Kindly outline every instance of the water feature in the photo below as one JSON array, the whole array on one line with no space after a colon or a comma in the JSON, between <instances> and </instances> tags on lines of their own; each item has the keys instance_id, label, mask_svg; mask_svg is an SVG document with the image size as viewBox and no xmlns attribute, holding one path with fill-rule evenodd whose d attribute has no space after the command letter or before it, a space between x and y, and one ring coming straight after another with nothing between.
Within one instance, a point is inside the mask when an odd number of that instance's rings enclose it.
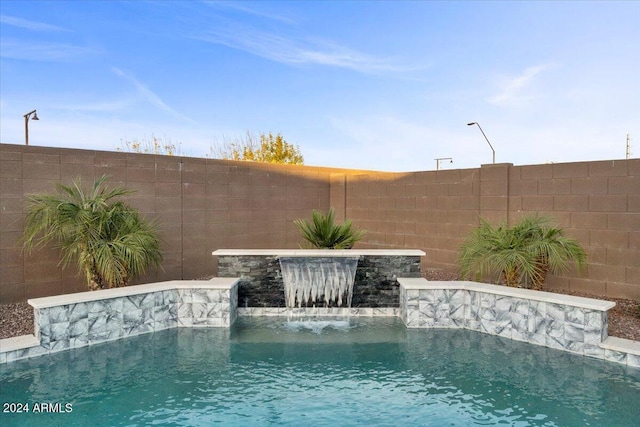
<instances>
[{"instance_id":1,"label":"water feature","mask_svg":"<svg viewBox=\"0 0 640 427\"><path fill-rule=\"evenodd\" d=\"M349 327L324 329L321 333L289 327L286 318L266 318L239 318L230 330L222 328L186 328L172 329L34 358L0 366L0 402L30 403L29 413L0 413L0 423L4 426L81 425L140 426L144 425L189 426L228 425L457 425L569 426L584 425L635 426L640 418L640 370L467 330L407 330L398 318L374 319L352 318ZM70 404L71 413L34 413L34 403Z\"/></svg>"},{"instance_id":2,"label":"water feature","mask_svg":"<svg viewBox=\"0 0 640 427\"><path fill-rule=\"evenodd\" d=\"M329 257L296 257L280 256L279 258L284 285L286 304L288 308L315 307L319 306L330 307L341 307L350 308L357 265L359 256Z\"/></svg>"},{"instance_id":3,"label":"water feature","mask_svg":"<svg viewBox=\"0 0 640 427\"><path fill-rule=\"evenodd\" d=\"M174 328L0 365L0 401L9 405L0 415L0 425L210 425L217 422L223 425L399 425L598 425L634 425L640 417L640 369L466 330L408 329L398 317L380 318L322 319L310 322L278 317L240 317L230 328ZM357 256L352 270L331 264L339 255L323 266L311 263L297 272L288 270L286 259L281 271L296 284L287 291L288 307L327 307L330 314L349 305ZM193 288L191 284L147 289L154 297L140 297L153 305L149 313L164 313L163 307L175 306L178 326L205 325L199 313L206 307L218 308L222 295L210 295L199 288L223 288L208 284ZM420 313L422 294L432 290L443 297L443 301L452 312L460 292L478 292L482 289L436 289L420 284L404 283L402 305ZM229 282L225 288L229 320L236 303ZM66 298L64 309L74 313L78 310ZM405 313L407 325L421 318ZM565 315L564 307L550 301L550 306ZM31 412L17 413L13 410L26 404ZM42 412L42 404L63 413ZM132 314L125 311L123 319L132 319Z\"/></svg>"}]
</instances>

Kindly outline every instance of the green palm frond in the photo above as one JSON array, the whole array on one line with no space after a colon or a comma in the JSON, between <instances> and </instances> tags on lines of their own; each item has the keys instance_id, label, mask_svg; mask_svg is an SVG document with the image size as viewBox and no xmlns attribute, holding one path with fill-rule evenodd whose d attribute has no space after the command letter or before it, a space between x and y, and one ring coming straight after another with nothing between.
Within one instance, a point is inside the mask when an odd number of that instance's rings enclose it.
<instances>
[{"instance_id":1,"label":"green palm frond","mask_svg":"<svg viewBox=\"0 0 640 427\"><path fill-rule=\"evenodd\" d=\"M476 279L489 276L492 281L501 281L510 286L525 286L540 290L548 272L557 273L566 271L573 261L579 271L586 261L586 253L576 241L565 236L562 229L549 226L549 218L536 216L524 217L520 222L510 228L503 225L494 227L482 218L481 225L473 231L461 247L458 256L462 277L468 277L474 274Z\"/></svg>"},{"instance_id":2,"label":"green palm frond","mask_svg":"<svg viewBox=\"0 0 640 427\"><path fill-rule=\"evenodd\" d=\"M79 272L84 275L90 288L99 288L125 286L132 278L145 273L149 265L159 266L162 260L159 239L157 235L157 224L142 219L140 212L117 199L132 192L122 188L108 189L103 185L109 177L105 175L95 180L90 192L85 192L79 179L69 186L59 184L55 195L42 194L30 196L27 200L28 205L24 233L24 247L27 252L47 244L52 244L61 250L61 264L65 266L77 261Z\"/></svg>"},{"instance_id":3,"label":"green palm frond","mask_svg":"<svg viewBox=\"0 0 640 427\"><path fill-rule=\"evenodd\" d=\"M312 220L300 219L295 220L294 223L299 229L303 238L312 246L317 248L334 249L351 249L355 243L360 240L366 235L366 231L354 227L351 220L347 220L340 224L335 224L335 211L332 207L327 214L316 210L312 211Z\"/></svg>"}]
</instances>

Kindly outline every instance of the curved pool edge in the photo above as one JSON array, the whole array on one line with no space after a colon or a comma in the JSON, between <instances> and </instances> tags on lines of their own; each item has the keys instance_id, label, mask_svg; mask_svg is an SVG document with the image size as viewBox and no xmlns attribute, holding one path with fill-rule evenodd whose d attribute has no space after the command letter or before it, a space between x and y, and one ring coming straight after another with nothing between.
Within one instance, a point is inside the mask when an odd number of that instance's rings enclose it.
<instances>
[{"instance_id":1,"label":"curved pool edge","mask_svg":"<svg viewBox=\"0 0 640 427\"><path fill-rule=\"evenodd\" d=\"M298 316L328 316L343 315L369 317L399 317L407 328L440 328L467 329L603 360L640 368L640 342L608 336L607 312L616 304L606 301L465 281L437 282L414 278L398 278L401 294L399 307L335 309L303 309L291 314ZM35 312L35 334L0 340L0 364L176 327L230 327L237 316L287 316L287 309L282 307L238 307L237 296L238 278L215 278L206 281L179 280L28 300Z\"/></svg>"},{"instance_id":2,"label":"curved pool edge","mask_svg":"<svg viewBox=\"0 0 640 427\"><path fill-rule=\"evenodd\" d=\"M615 306L613 302L574 296L467 281L428 281L423 278L399 278L400 288L400 315L407 328L443 328L466 329L569 352L575 354L623 364L640 369L640 342L608 336L608 311Z\"/></svg>"}]
</instances>

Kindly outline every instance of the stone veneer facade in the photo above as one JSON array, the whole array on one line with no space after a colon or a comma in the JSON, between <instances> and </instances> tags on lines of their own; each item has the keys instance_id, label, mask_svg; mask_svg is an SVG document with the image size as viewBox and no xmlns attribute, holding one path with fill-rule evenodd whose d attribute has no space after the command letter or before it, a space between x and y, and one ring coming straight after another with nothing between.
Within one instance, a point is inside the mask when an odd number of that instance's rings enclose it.
<instances>
[{"instance_id":1,"label":"stone veneer facade","mask_svg":"<svg viewBox=\"0 0 640 427\"><path fill-rule=\"evenodd\" d=\"M26 339L27 348L0 349L0 363L65 350L176 327L230 327L237 315L237 279L216 278L209 281L174 281L42 298L28 300L34 308L35 336L32 340Z\"/></svg>"},{"instance_id":2,"label":"stone veneer facade","mask_svg":"<svg viewBox=\"0 0 640 427\"><path fill-rule=\"evenodd\" d=\"M384 291L392 280L396 290L390 293L367 291L371 295L377 295L371 305L350 308L306 308L289 310L282 306L238 306L242 279L217 277L209 281L175 281L28 300L35 310L36 335L0 340L0 363L22 359L174 327L230 327L237 316L400 316L407 328L453 328L468 329L640 368L640 342L607 336L608 322L607 312L614 306L613 302L465 281L431 282L419 277L419 251L397 251L393 254L382 254L375 251L331 251L332 256L360 256L365 265L360 277L374 284L381 283ZM273 268L277 255L296 256L309 255L309 251L228 251L213 252L237 273L253 280L256 287L269 273L275 278L279 269ZM270 292L283 292L282 286L273 283ZM270 273L260 272L258 268L271 265L273 269ZM245 289L247 301L252 299L251 288ZM326 256L328 251L314 251ZM265 305L267 300L257 298ZM415 277L402 277L408 273ZM384 262L383 257L393 258Z\"/></svg>"},{"instance_id":3,"label":"stone veneer facade","mask_svg":"<svg viewBox=\"0 0 640 427\"><path fill-rule=\"evenodd\" d=\"M407 328L450 328L467 329L516 340L625 364L640 368L640 345L631 341L631 348L623 349L608 344L608 310L616 305L612 302L488 284L462 281L444 282L402 277L399 281L401 294L400 315Z\"/></svg>"},{"instance_id":4,"label":"stone veneer facade","mask_svg":"<svg viewBox=\"0 0 640 427\"><path fill-rule=\"evenodd\" d=\"M278 256L360 256L355 278L351 307L356 308L397 308L399 304L399 287L397 279L401 277L420 278L420 262L424 252L417 250L350 250L346 251L334 250L236 250L229 249L212 252L218 259L218 276L223 277L240 277L238 299L241 308L269 307L285 307L284 286Z\"/></svg>"}]
</instances>

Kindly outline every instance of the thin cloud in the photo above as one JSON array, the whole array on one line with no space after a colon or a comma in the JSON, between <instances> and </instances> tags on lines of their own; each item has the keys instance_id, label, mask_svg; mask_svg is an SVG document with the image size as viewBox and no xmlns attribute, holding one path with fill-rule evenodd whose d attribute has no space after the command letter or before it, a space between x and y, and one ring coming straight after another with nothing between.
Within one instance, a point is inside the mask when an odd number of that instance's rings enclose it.
<instances>
[{"instance_id":1,"label":"thin cloud","mask_svg":"<svg viewBox=\"0 0 640 427\"><path fill-rule=\"evenodd\" d=\"M59 110L73 111L92 112L116 112L121 111L126 108L130 106L133 102L130 100L123 99L109 102L102 102L91 104L56 105L55 108Z\"/></svg>"},{"instance_id":2,"label":"thin cloud","mask_svg":"<svg viewBox=\"0 0 640 427\"><path fill-rule=\"evenodd\" d=\"M98 49L61 43L26 43L8 39L0 41L0 57L10 59L16 59L33 61L52 62L70 61L79 58L84 58L90 55L95 55L101 53Z\"/></svg>"},{"instance_id":3,"label":"thin cloud","mask_svg":"<svg viewBox=\"0 0 640 427\"><path fill-rule=\"evenodd\" d=\"M192 119L178 112L166 104L158 95L136 79L136 78L113 66L112 70L115 74L131 83L137 90L140 96L152 105L182 120L194 123Z\"/></svg>"},{"instance_id":4,"label":"thin cloud","mask_svg":"<svg viewBox=\"0 0 640 427\"><path fill-rule=\"evenodd\" d=\"M193 38L210 43L222 45L239 50L277 62L294 65L309 64L315 64L350 69L358 72L367 73L398 71L409 71L409 68L397 66L388 60L382 59L366 54L332 43L324 41L302 40L294 40L290 38L270 33L257 31L251 29L235 27L224 31L211 31Z\"/></svg>"},{"instance_id":5,"label":"thin cloud","mask_svg":"<svg viewBox=\"0 0 640 427\"><path fill-rule=\"evenodd\" d=\"M244 4L240 3L223 1L204 1L204 4L213 8L219 9L223 9L232 10L251 15L260 17L265 18L287 24L296 24L293 20L283 16L258 10L254 8L249 7Z\"/></svg>"},{"instance_id":6,"label":"thin cloud","mask_svg":"<svg viewBox=\"0 0 640 427\"><path fill-rule=\"evenodd\" d=\"M0 17L0 23L6 25L17 27L33 31L46 32L68 32L71 30L58 26L24 19L12 16L2 15Z\"/></svg>"},{"instance_id":7,"label":"thin cloud","mask_svg":"<svg viewBox=\"0 0 640 427\"><path fill-rule=\"evenodd\" d=\"M520 105L528 102L536 96L527 93L527 89L534 83L535 78L543 72L554 67L549 64L544 64L526 68L519 76L506 78L501 84L502 88L500 93L488 99L491 104L502 106Z\"/></svg>"}]
</instances>

